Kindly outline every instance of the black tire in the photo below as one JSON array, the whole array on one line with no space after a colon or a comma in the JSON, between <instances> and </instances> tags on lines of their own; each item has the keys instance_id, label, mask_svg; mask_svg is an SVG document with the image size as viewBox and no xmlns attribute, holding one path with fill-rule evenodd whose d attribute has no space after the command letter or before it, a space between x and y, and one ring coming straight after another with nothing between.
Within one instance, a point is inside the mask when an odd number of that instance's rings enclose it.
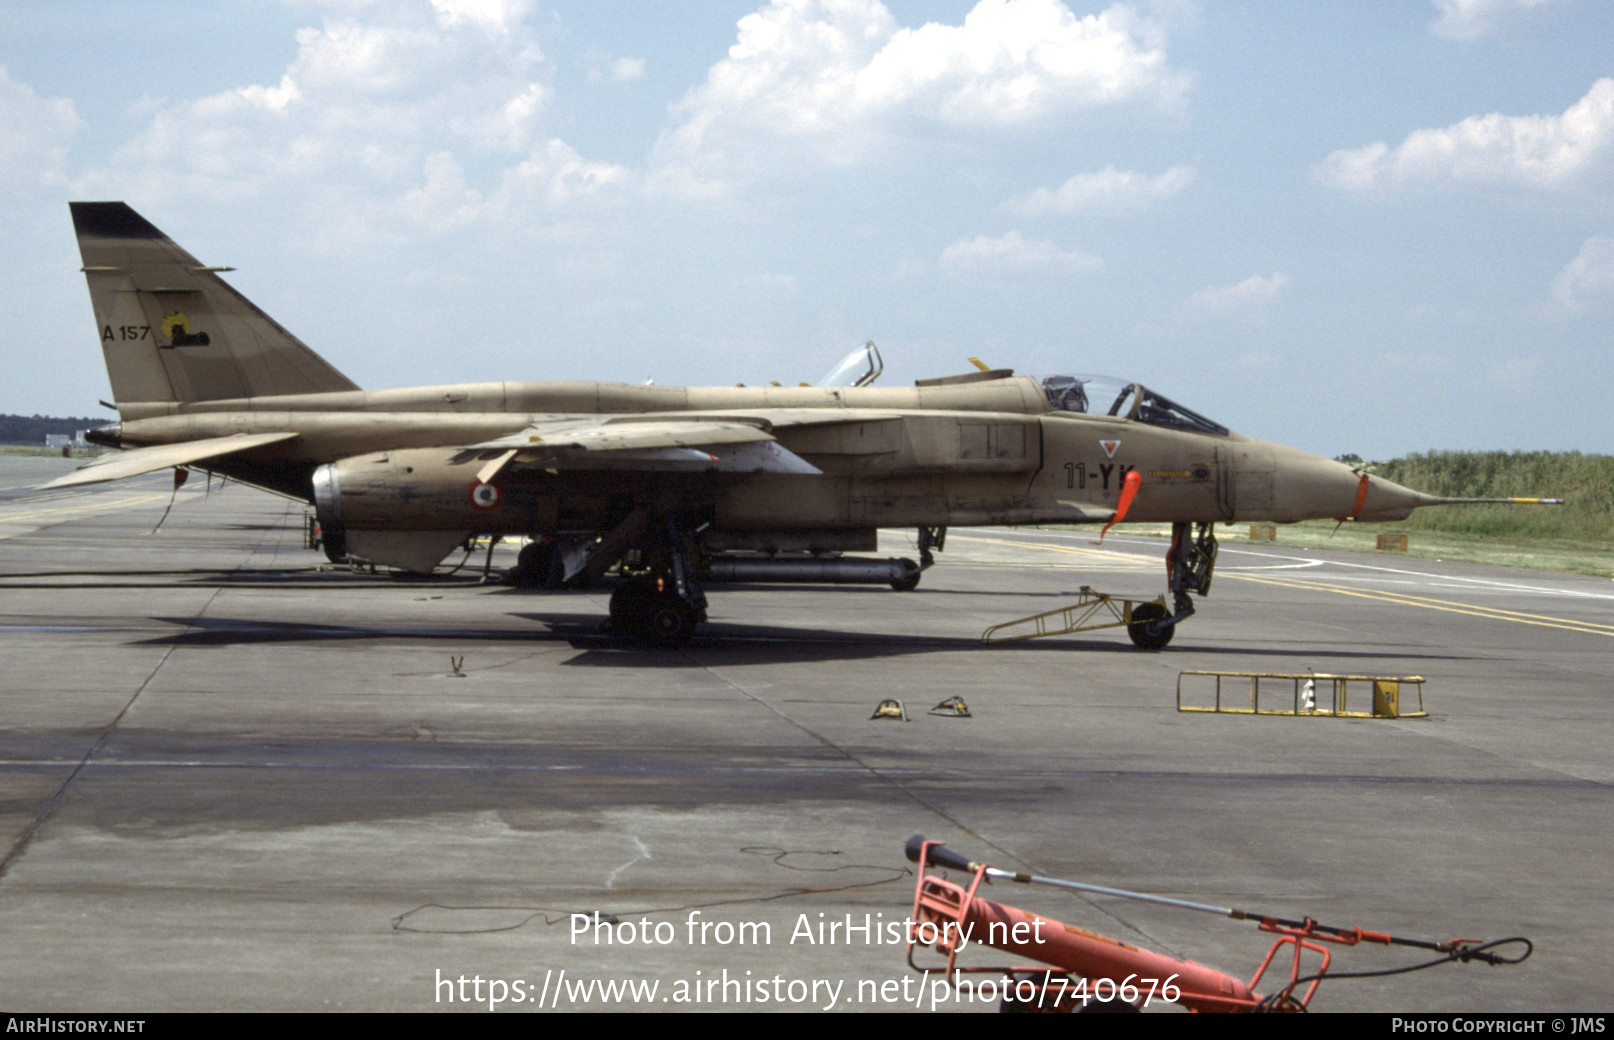
<instances>
[{"instance_id":1,"label":"black tire","mask_svg":"<svg viewBox=\"0 0 1614 1040\"><path fill-rule=\"evenodd\" d=\"M316 524L316 537L318 541L318 546L331 564L341 565L348 562L346 548L345 531L339 527L329 531L324 528L323 524Z\"/></svg>"},{"instance_id":2,"label":"black tire","mask_svg":"<svg viewBox=\"0 0 1614 1040\"><path fill-rule=\"evenodd\" d=\"M652 645L662 647L674 647L686 645L692 636L698 621L696 609L668 589L655 594L647 598L638 637Z\"/></svg>"},{"instance_id":3,"label":"black tire","mask_svg":"<svg viewBox=\"0 0 1614 1040\"><path fill-rule=\"evenodd\" d=\"M634 639L642 638L649 602L658 595L655 579L642 577L629 580L616 588L611 597L609 609L610 624L613 631L627 638Z\"/></svg>"},{"instance_id":4,"label":"black tire","mask_svg":"<svg viewBox=\"0 0 1614 1040\"><path fill-rule=\"evenodd\" d=\"M1175 625L1159 625L1155 624L1168 616L1163 606L1155 603L1146 603L1133 608L1128 626L1128 634L1132 642L1139 648L1149 650L1159 650L1169 644L1174 634Z\"/></svg>"},{"instance_id":5,"label":"black tire","mask_svg":"<svg viewBox=\"0 0 1614 1040\"><path fill-rule=\"evenodd\" d=\"M611 629L627 639L655 646L668 647L682 646L688 642L701 618L695 608L670 589L659 588L657 578L644 577L631 580L615 589L610 602Z\"/></svg>"},{"instance_id":6,"label":"black tire","mask_svg":"<svg viewBox=\"0 0 1614 1040\"><path fill-rule=\"evenodd\" d=\"M512 576L514 584L521 587L554 587L549 583L552 574L560 563L554 542L547 541L536 541L528 544L520 550L516 567Z\"/></svg>"}]
</instances>

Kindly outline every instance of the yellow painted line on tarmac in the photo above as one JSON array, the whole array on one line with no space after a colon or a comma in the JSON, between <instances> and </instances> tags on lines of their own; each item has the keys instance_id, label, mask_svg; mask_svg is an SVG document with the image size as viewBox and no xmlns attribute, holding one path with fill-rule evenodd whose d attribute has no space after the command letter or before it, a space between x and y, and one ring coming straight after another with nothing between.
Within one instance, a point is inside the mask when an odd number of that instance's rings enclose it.
<instances>
[{"instance_id":1,"label":"yellow painted line on tarmac","mask_svg":"<svg viewBox=\"0 0 1614 1040\"><path fill-rule=\"evenodd\" d=\"M1614 625L1582 621L1474 605L1422 596L1381 590L1366 590L1306 579L1259 577L1245 573L1230 573L1226 577L1296 589L1318 591L1488 619L1614 637Z\"/></svg>"},{"instance_id":2,"label":"yellow painted line on tarmac","mask_svg":"<svg viewBox=\"0 0 1614 1040\"><path fill-rule=\"evenodd\" d=\"M0 533L0 539L13 537L56 522L64 522L74 518L166 501L171 496L168 492L141 495L101 494L73 496L82 500L75 504L64 503L43 508L34 507L31 503L24 503L17 507L0 507L0 526L12 524L30 524L34 526L27 532Z\"/></svg>"}]
</instances>

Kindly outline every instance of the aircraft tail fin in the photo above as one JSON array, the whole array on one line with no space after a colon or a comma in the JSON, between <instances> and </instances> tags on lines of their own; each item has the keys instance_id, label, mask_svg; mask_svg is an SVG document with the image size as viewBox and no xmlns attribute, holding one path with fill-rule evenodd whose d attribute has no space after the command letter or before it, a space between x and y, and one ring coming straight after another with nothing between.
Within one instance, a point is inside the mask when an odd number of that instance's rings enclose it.
<instances>
[{"instance_id":1,"label":"aircraft tail fin","mask_svg":"<svg viewBox=\"0 0 1614 1040\"><path fill-rule=\"evenodd\" d=\"M119 405L140 402L186 402L353 390L359 387L217 276L226 268L206 267L123 202L72 202L70 206L115 402Z\"/></svg>"}]
</instances>

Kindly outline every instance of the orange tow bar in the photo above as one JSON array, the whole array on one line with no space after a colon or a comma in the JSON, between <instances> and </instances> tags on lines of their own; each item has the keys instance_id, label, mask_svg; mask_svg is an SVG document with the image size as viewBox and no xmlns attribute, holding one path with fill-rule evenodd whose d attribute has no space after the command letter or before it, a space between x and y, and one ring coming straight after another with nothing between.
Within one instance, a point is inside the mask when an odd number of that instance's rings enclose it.
<instances>
[{"instance_id":1,"label":"orange tow bar","mask_svg":"<svg viewBox=\"0 0 1614 1040\"><path fill-rule=\"evenodd\" d=\"M1526 959L1534 948L1528 939L1512 938L1482 944L1469 940L1429 941L1400 938L1381 933L1327 926L1309 918L1296 921L1230 908L1002 870L967 860L938 842L915 836L907 843L907 857L920 866L907 945L908 965L925 972L914 960L916 947L927 946L946 956L945 973L955 987L983 984L962 976L999 976L1009 980L1001 985L1005 1010L1056 1012L1086 1010L1137 1010L1156 1002L1177 1003L1195 1012L1305 1011L1329 969L1333 957L1324 943L1348 947L1362 942L1416 947L1442 954L1438 959L1402 971L1455 961L1512 964ZM1160 954L980 896L978 888L994 879L1043 885L1194 910L1256 923L1261 930L1279 936L1248 982L1195 962ZM1039 963L971 968L957 964L960 951L978 945L1029 958ZM973 874L967 888L927 873L929 866ZM1492 947L1521 943L1524 951L1516 957L1499 956ZM1256 990L1275 966L1268 996Z\"/></svg>"}]
</instances>

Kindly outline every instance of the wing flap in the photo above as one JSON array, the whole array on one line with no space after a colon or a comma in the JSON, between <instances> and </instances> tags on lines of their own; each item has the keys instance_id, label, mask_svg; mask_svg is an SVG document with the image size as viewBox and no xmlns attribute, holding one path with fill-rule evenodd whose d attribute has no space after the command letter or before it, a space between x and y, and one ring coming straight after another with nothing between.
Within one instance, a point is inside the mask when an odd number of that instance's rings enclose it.
<instances>
[{"instance_id":1,"label":"wing flap","mask_svg":"<svg viewBox=\"0 0 1614 1040\"><path fill-rule=\"evenodd\" d=\"M296 438L300 434L290 431L234 435L123 450L115 453L101 456L72 472L40 486L41 490L78 486L130 477L167 468L184 466Z\"/></svg>"}]
</instances>

